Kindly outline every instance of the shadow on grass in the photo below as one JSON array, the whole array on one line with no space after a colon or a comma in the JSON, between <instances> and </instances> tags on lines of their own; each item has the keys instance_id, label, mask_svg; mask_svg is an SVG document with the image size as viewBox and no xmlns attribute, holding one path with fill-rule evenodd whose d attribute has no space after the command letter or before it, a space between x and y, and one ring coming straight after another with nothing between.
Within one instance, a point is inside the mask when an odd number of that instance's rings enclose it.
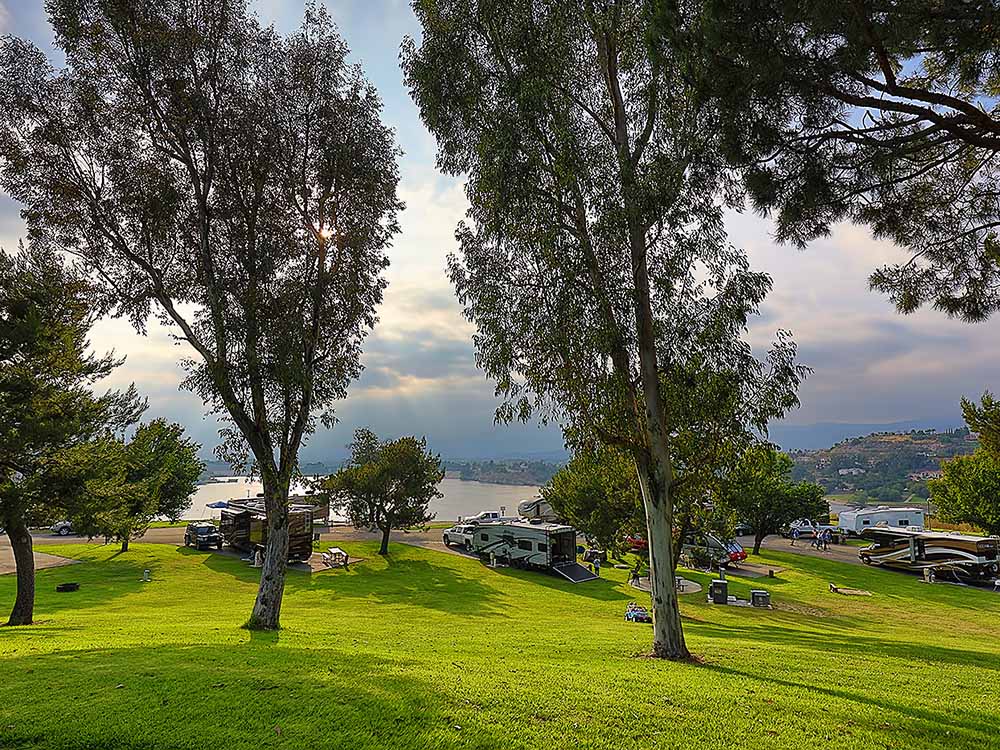
<instances>
[{"instance_id":1,"label":"shadow on grass","mask_svg":"<svg viewBox=\"0 0 1000 750\"><path fill-rule=\"evenodd\" d=\"M525 582L571 594L602 601L627 601L631 598L636 598L628 592L621 590L623 583L605 578L574 584L554 573L538 570L525 570L503 567L490 569L492 573L503 577L521 580Z\"/></svg>"},{"instance_id":2,"label":"shadow on grass","mask_svg":"<svg viewBox=\"0 0 1000 750\"><path fill-rule=\"evenodd\" d=\"M779 687L796 689L827 697L869 706L905 716L908 720L895 729L899 735L908 732L916 734L918 729L928 736L936 736L940 738L942 748L951 746L950 741L944 738L944 730L949 729L957 736L964 736L969 744L977 743L982 747L991 747L995 741L997 726L995 714L968 710L949 703L945 710L935 710L922 705L915 705L881 698L873 692L856 692L836 687L829 687L813 683L801 683L718 665L706 664L705 669L735 677L759 681ZM899 736L900 747L912 747L903 736Z\"/></svg>"},{"instance_id":3,"label":"shadow on grass","mask_svg":"<svg viewBox=\"0 0 1000 750\"><path fill-rule=\"evenodd\" d=\"M234 750L264 747L420 748L447 745L452 730L451 708L433 684L405 673L405 665L366 654L362 656L336 651L293 648L252 640L230 645L83 650L6 659L0 668L6 697L0 710L0 747L60 749L90 747L138 748L164 747L219 747Z\"/></svg>"},{"instance_id":4,"label":"shadow on grass","mask_svg":"<svg viewBox=\"0 0 1000 750\"><path fill-rule=\"evenodd\" d=\"M905 661L933 662L963 667L976 667L1000 673L1000 658L993 654L984 655L981 651L930 645L922 642L918 648L908 642L859 634L858 627L838 620L839 628L830 628L828 622L817 623L823 630L811 631L799 628L785 627L775 623L770 616L767 621L748 625L724 625L702 622L697 627L697 635L723 639L741 638L749 641L829 654L840 654L853 659L869 656L875 658L888 657Z\"/></svg>"},{"instance_id":5,"label":"shadow on grass","mask_svg":"<svg viewBox=\"0 0 1000 750\"><path fill-rule=\"evenodd\" d=\"M414 605L445 613L467 616L502 616L502 593L475 577L464 575L444 553L413 554L407 551L395 551L390 547L390 554L372 559L370 563L353 564L348 570L325 571L312 574L289 570L284 589L289 593L307 592L333 598L356 598L387 604ZM242 581L256 585L259 580L259 571L234 557L180 547L178 553L186 556L201 555L205 566L216 572L230 575Z\"/></svg>"},{"instance_id":6,"label":"shadow on grass","mask_svg":"<svg viewBox=\"0 0 1000 750\"><path fill-rule=\"evenodd\" d=\"M98 560L85 560L82 564L53 567L36 571L35 619L39 623L45 622L65 611L105 607L116 599L138 592L145 584L141 581L144 569L152 569L155 578L156 564L147 560L130 560L118 559L122 552L109 553ZM0 606L5 612L13 603L17 584L12 575L0 582ZM56 585L68 582L79 582L80 590L68 592L56 592Z\"/></svg>"}]
</instances>

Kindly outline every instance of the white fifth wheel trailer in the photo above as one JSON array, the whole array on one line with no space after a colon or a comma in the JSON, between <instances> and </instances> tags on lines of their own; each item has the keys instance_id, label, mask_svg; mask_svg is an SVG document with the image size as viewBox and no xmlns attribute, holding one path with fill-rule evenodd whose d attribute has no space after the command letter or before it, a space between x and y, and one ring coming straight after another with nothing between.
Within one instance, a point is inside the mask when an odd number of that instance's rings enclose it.
<instances>
[{"instance_id":1,"label":"white fifth wheel trailer","mask_svg":"<svg viewBox=\"0 0 1000 750\"><path fill-rule=\"evenodd\" d=\"M494 562L515 567L540 569L553 572L574 583L595 580L596 576L576 561L576 530L569 526L551 523L520 521L502 521L494 523L481 523L476 527L472 542L473 549L484 562Z\"/></svg>"},{"instance_id":2,"label":"white fifth wheel trailer","mask_svg":"<svg viewBox=\"0 0 1000 750\"><path fill-rule=\"evenodd\" d=\"M923 529L924 523L924 510L916 507L901 507L880 506L865 508L840 512L838 520L838 527L845 533L856 536L866 529L878 526L900 528L915 527Z\"/></svg>"}]
</instances>

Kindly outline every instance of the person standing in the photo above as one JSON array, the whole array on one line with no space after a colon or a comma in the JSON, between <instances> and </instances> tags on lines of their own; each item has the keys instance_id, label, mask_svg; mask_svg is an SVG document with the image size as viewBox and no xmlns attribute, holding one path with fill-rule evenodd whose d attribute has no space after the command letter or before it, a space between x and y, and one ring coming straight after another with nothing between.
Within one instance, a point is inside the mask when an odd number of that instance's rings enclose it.
<instances>
[{"instance_id":1,"label":"person standing","mask_svg":"<svg viewBox=\"0 0 1000 750\"><path fill-rule=\"evenodd\" d=\"M793 528L791 532L791 546L795 546L796 541L800 538L800 532L798 528Z\"/></svg>"},{"instance_id":2,"label":"person standing","mask_svg":"<svg viewBox=\"0 0 1000 750\"><path fill-rule=\"evenodd\" d=\"M601 561L599 556L596 556L594 560L594 572L596 576L600 577L600 571Z\"/></svg>"}]
</instances>

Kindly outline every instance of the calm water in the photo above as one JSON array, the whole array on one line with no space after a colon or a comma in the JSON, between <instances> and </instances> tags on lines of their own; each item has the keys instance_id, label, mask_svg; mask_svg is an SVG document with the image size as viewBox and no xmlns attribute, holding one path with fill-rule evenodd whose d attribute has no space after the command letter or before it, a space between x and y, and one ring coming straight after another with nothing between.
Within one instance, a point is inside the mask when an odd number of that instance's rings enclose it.
<instances>
[{"instance_id":1,"label":"calm water","mask_svg":"<svg viewBox=\"0 0 1000 750\"><path fill-rule=\"evenodd\" d=\"M538 487L489 484L447 477L439 484L439 489L445 496L431 501L430 510L435 513L438 520L454 520L461 516L467 517L485 510L499 510L505 506L507 515L516 515L518 502L536 497ZM263 491L260 481L249 481L244 477L220 477L215 480L198 486L191 508L183 517L187 519L219 518L220 510L206 507L208 503L224 500L252 498ZM304 493L305 487L297 486L292 488L292 493Z\"/></svg>"}]
</instances>

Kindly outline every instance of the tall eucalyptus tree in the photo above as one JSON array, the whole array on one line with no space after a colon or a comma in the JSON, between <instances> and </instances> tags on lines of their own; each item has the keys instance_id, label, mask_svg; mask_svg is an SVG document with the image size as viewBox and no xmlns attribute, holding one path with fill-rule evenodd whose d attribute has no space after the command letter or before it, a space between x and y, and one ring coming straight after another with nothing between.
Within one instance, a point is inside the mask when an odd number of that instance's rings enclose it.
<instances>
[{"instance_id":1,"label":"tall eucalyptus tree","mask_svg":"<svg viewBox=\"0 0 1000 750\"><path fill-rule=\"evenodd\" d=\"M654 621L653 654L675 659L688 657L672 578L674 495L708 466L714 452L708 443L686 463L677 461L677 445L697 433L701 399L727 397L731 406L717 436L747 438L751 427L766 428L766 420L792 407L801 370L794 365L794 345L782 332L765 363L757 360L744 340L748 316L755 312L771 285L767 276L750 271L744 254L727 244L720 201L730 187L714 159L714 112L694 106L676 60L649 47L649 4L619 0L582 0L538 3L525 0L416 0L413 5L421 25L421 42L404 41L403 70L425 123L438 140L438 165L447 173L466 176L470 219L457 227L460 252L449 260L449 271L465 313L479 328L475 338L480 365L497 383L500 420L527 419L535 412L560 423L571 445L606 443L627 451L635 462L649 535Z\"/></svg>"}]
</instances>

